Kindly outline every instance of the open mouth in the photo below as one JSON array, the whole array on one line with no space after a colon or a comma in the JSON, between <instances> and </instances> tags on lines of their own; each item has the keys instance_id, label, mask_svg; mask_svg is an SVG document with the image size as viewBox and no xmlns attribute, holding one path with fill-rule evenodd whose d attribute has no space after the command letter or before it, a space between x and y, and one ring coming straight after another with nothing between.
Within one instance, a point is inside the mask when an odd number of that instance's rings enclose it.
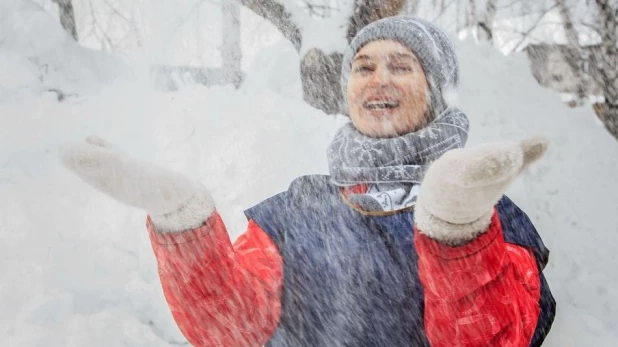
<instances>
[{"instance_id":1,"label":"open mouth","mask_svg":"<svg viewBox=\"0 0 618 347\"><path fill-rule=\"evenodd\" d=\"M363 108L370 110L391 110L396 108L399 107L399 102L395 101L368 101L363 104Z\"/></svg>"}]
</instances>

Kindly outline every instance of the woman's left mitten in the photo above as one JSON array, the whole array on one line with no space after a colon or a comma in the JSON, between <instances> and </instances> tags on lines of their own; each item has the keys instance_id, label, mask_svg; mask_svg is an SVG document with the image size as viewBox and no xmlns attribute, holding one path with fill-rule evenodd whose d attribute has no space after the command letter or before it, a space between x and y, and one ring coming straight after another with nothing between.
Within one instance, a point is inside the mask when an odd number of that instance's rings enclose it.
<instances>
[{"instance_id":1,"label":"woman's left mitten","mask_svg":"<svg viewBox=\"0 0 618 347\"><path fill-rule=\"evenodd\" d=\"M531 138L517 142L503 142L491 143L469 148L454 149L446 153L430 166L421 184L419 196L415 209L415 225L421 233L448 245L460 245L470 241L486 231L490 223L494 206L503 195L509 186L526 167L541 157L546 151L549 142L543 138Z\"/></svg>"}]
</instances>

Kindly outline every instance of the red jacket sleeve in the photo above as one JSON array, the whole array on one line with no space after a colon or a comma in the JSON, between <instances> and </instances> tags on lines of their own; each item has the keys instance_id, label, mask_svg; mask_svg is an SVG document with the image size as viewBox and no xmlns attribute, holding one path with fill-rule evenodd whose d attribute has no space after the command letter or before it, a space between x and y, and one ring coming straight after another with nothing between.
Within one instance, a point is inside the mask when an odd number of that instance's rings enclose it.
<instances>
[{"instance_id":1,"label":"red jacket sleeve","mask_svg":"<svg viewBox=\"0 0 618 347\"><path fill-rule=\"evenodd\" d=\"M487 232L468 244L458 247L449 247L429 238L415 230L415 243L419 257L419 275L425 291L425 329L431 345L435 347L448 346L528 346L533 335L539 315L540 280L539 273L533 254L529 250L522 247L505 243L498 214L494 212L490 226Z\"/></svg>"},{"instance_id":2,"label":"red jacket sleeve","mask_svg":"<svg viewBox=\"0 0 618 347\"><path fill-rule=\"evenodd\" d=\"M270 337L276 328L280 314L280 296L282 277L282 260L276 246L258 224L251 220L245 233L232 245L223 222L216 210L200 228L183 232L162 234L157 233L151 219L147 219L147 226L158 265L159 274L164 294L174 318L185 337L193 346L237 346L241 347L262 346Z\"/></svg>"}]
</instances>

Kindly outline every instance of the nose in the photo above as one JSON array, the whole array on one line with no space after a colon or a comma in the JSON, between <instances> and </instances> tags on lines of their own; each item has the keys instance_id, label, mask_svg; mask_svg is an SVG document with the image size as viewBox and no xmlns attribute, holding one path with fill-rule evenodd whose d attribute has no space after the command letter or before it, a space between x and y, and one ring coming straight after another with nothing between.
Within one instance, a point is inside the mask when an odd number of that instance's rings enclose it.
<instances>
[{"instance_id":1,"label":"nose","mask_svg":"<svg viewBox=\"0 0 618 347\"><path fill-rule=\"evenodd\" d=\"M374 71L371 76L369 83L372 85L377 86L382 86L387 85L390 81L390 77L391 77L389 72L388 69L382 66L378 66Z\"/></svg>"}]
</instances>

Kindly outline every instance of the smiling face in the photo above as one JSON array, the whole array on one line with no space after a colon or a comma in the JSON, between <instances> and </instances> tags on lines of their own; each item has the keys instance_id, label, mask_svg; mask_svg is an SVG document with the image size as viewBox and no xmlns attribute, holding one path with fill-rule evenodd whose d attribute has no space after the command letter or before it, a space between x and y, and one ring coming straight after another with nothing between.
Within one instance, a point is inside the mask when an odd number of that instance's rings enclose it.
<instances>
[{"instance_id":1,"label":"smiling face","mask_svg":"<svg viewBox=\"0 0 618 347\"><path fill-rule=\"evenodd\" d=\"M416 56L406 47L398 42L390 40L377 40L369 43L359 50L353 60L346 91L350 117L354 125L361 133L373 137L391 137L405 134L417 130L426 124L428 109L428 84L422 67Z\"/></svg>"}]
</instances>

